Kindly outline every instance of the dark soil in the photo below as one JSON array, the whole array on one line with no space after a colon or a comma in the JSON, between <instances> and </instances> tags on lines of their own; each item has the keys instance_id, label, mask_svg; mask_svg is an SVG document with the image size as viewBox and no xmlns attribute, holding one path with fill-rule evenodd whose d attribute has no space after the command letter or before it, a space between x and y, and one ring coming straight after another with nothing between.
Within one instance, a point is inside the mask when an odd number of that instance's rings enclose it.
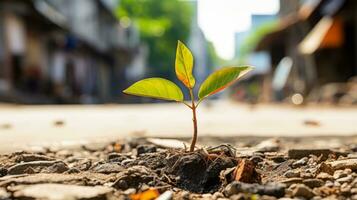
<instances>
[{"instance_id":1,"label":"dark soil","mask_svg":"<svg viewBox=\"0 0 357 200\"><path fill-rule=\"evenodd\" d=\"M75 199L135 199L133 194L154 190L161 194L165 192L169 195L169 199L248 199L254 198L263 199L295 198L314 199L330 198L334 199L357 199L357 149L355 144L356 136L347 138L321 139L323 145L334 141L334 148L307 147L310 141L303 141L299 139L268 139L242 140L238 143L233 143L234 147L230 145L224 145L198 148L195 152L188 152L183 149L164 148L165 145L153 144L145 139L122 140L103 145L87 145L77 149L70 149L57 150L45 149L39 152L17 152L0 156L0 199L64 199L68 198ZM49 188L47 193L43 188Z\"/></svg>"}]
</instances>

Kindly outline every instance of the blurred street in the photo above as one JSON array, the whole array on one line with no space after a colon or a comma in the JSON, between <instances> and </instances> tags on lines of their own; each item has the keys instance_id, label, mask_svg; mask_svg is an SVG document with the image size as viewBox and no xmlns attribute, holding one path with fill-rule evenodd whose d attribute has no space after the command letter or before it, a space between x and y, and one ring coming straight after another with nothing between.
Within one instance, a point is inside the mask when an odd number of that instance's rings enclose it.
<instances>
[{"instance_id":1,"label":"blurred street","mask_svg":"<svg viewBox=\"0 0 357 200\"><path fill-rule=\"evenodd\" d=\"M134 104L130 105L97 105L84 107L80 106L34 106L0 105L0 152L12 151L39 145L64 146L83 144L90 142L108 141L112 139L123 138L130 136L187 137L191 137L192 127L190 110L180 104ZM212 102L209 106L202 104L199 108L199 137L210 136L293 136L312 136L325 135L343 136L357 134L357 107L343 107L321 106L295 107L287 105L258 105L254 107L248 105L219 101L221 102Z\"/></svg>"}]
</instances>

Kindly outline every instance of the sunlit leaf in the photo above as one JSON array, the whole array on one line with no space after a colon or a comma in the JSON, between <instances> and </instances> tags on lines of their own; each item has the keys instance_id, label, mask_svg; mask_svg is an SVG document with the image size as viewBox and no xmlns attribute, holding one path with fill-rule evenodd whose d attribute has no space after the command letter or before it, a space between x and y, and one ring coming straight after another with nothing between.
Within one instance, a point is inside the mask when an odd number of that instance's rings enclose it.
<instances>
[{"instance_id":1,"label":"sunlit leaf","mask_svg":"<svg viewBox=\"0 0 357 200\"><path fill-rule=\"evenodd\" d=\"M248 66L243 66L241 67L226 67L218 70L214 72L204 81L200 87L198 97L199 95L199 99L202 99L209 96L214 94L224 89L232 84L252 69L252 67Z\"/></svg>"},{"instance_id":2,"label":"sunlit leaf","mask_svg":"<svg viewBox=\"0 0 357 200\"><path fill-rule=\"evenodd\" d=\"M166 100L181 101L183 101L183 94L180 88L174 83L166 79L160 78L148 78L139 81L130 86L130 87L123 91L124 93L139 96L148 97Z\"/></svg>"},{"instance_id":3,"label":"sunlit leaf","mask_svg":"<svg viewBox=\"0 0 357 200\"><path fill-rule=\"evenodd\" d=\"M193 67L193 58L192 54L188 48L180 41L178 41L177 49L176 51L175 70L177 78L187 87L189 88L193 88L195 84L195 80L192 73Z\"/></svg>"}]
</instances>

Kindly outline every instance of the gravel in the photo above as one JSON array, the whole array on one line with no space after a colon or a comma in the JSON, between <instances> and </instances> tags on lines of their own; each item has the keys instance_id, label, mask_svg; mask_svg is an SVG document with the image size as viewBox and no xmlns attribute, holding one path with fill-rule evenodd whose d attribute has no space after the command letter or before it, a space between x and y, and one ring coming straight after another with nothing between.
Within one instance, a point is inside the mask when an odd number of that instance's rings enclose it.
<instances>
[{"instance_id":1,"label":"gravel","mask_svg":"<svg viewBox=\"0 0 357 200\"><path fill-rule=\"evenodd\" d=\"M120 140L104 145L89 145L76 149L45 149L39 152L15 152L10 154L0 155L0 199L130 199L134 195L139 196L149 191L159 200L192 199L222 200L233 199L279 199L283 200L296 199L357 199L357 159L350 155L355 155L355 146L347 143L341 143L339 147L332 149L314 149L310 147L303 148L304 140L269 139L265 141L250 140L240 141L236 148L225 144L208 148L199 148L194 152L187 152L176 147L184 142L171 140L167 143L164 139L150 140L140 139Z\"/></svg>"}]
</instances>

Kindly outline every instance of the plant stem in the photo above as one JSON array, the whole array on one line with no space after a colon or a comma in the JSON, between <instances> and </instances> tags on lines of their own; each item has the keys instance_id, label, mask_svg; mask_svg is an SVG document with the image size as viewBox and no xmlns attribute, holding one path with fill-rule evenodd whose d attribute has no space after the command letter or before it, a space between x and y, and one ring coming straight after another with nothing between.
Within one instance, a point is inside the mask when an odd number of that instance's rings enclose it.
<instances>
[{"instance_id":1,"label":"plant stem","mask_svg":"<svg viewBox=\"0 0 357 200\"><path fill-rule=\"evenodd\" d=\"M193 127L194 129L193 136L190 148L190 152L193 152L194 151L197 139L197 135L198 129L197 124L196 111L196 107L194 98L193 91L194 90L190 89L190 93L191 101L192 102L191 107L193 114Z\"/></svg>"}]
</instances>

